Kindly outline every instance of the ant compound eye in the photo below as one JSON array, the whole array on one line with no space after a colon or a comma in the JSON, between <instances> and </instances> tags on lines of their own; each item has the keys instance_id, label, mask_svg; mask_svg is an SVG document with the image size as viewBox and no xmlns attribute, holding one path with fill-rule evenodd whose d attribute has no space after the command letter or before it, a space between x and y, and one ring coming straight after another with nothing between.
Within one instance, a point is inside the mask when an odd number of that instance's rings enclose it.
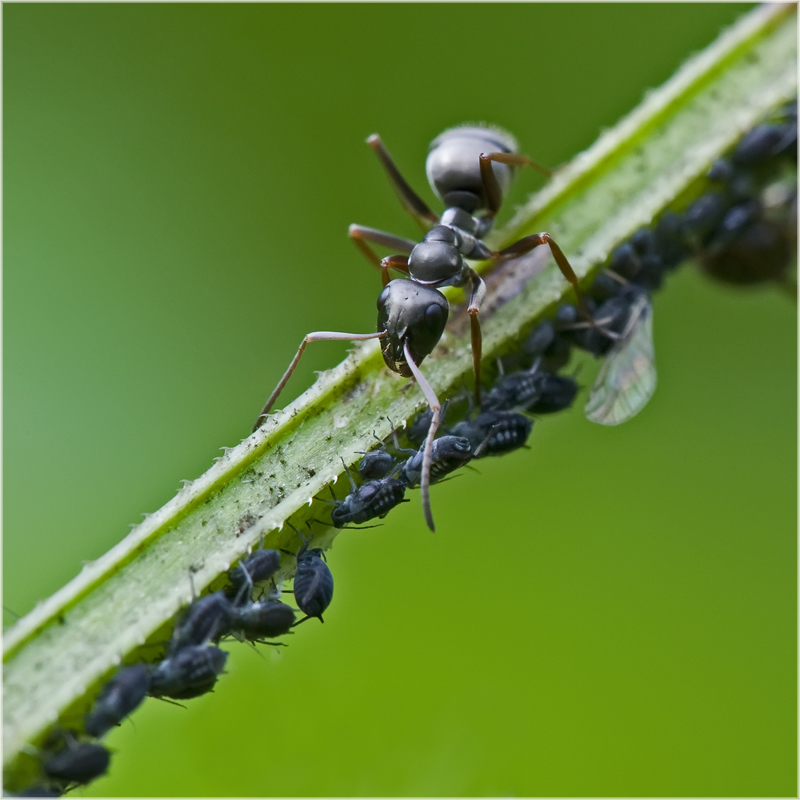
<instances>
[{"instance_id":1,"label":"ant compound eye","mask_svg":"<svg viewBox=\"0 0 800 800\"><path fill-rule=\"evenodd\" d=\"M432 329L439 329L444 327L446 320L443 310L438 304L430 304L426 310L425 317L427 325Z\"/></svg>"}]
</instances>

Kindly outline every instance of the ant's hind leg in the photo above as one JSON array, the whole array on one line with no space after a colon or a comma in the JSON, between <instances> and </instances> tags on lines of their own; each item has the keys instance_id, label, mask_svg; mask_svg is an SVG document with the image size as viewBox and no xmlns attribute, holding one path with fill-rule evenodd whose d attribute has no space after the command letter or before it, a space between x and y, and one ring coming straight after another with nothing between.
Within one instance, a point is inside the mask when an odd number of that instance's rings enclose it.
<instances>
[{"instance_id":1,"label":"ant's hind leg","mask_svg":"<svg viewBox=\"0 0 800 800\"><path fill-rule=\"evenodd\" d=\"M340 332L319 331L310 333L304 338L295 356L275 389L270 396L256 420L251 432L254 432L259 428L267 414L272 407L297 365L306 347L309 342L330 340L331 341L360 341L385 337L386 331L368 334L356 334Z\"/></svg>"},{"instance_id":2,"label":"ant's hind leg","mask_svg":"<svg viewBox=\"0 0 800 800\"><path fill-rule=\"evenodd\" d=\"M503 197L502 189L491 166L492 161L510 166L530 166L548 177L551 175L551 171L524 155L513 153L501 153L488 153L479 155L481 177L486 195L488 211L484 218L492 221L500 209Z\"/></svg>"},{"instance_id":3,"label":"ant's hind leg","mask_svg":"<svg viewBox=\"0 0 800 800\"><path fill-rule=\"evenodd\" d=\"M412 215L424 231L438 223L438 218L410 186L402 176L378 134L373 134L365 141L375 151L388 175L393 186L406 210Z\"/></svg>"},{"instance_id":4,"label":"ant's hind leg","mask_svg":"<svg viewBox=\"0 0 800 800\"><path fill-rule=\"evenodd\" d=\"M408 255L415 245L413 241L372 228L351 223L348 230L348 235L359 250L374 267L381 268L381 259L369 245L368 242Z\"/></svg>"}]
</instances>

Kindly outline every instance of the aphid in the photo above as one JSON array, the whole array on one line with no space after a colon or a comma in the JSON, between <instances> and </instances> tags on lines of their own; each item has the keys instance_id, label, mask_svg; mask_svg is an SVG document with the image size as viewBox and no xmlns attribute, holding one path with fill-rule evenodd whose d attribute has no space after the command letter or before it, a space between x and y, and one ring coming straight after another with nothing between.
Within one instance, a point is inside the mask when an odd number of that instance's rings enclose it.
<instances>
[{"instance_id":1,"label":"aphid","mask_svg":"<svg viewBox=\"0 0 800 800\"><path fill-rule=\"evenodd\" d=\"M151 674L150 695L157 697L169 697L175 699L189 699L199 696L212 690L225 665L228 653L215 646L191 645L183 648L159 663Z\"/></svg>"},{"instance_id":2,"label":"aphid","mask_svg":"<svg viewBox=\"0 0 800 800\"><path fill-rule=\"evenodd\" d=\"M762 205L757 200L736 205L727 212L713 238L707 244L700 256L699 261L704 271L719 280L732 284L745 285L784 280L791 264L796 247L787 234L789 227L768 218ZM792 234L796 225L796 220L791 220Z\"/></svg>"},{"instance_id":3,"label":"aphid","mask_svg":"<svg viewBox=\"0 0 800 800\"><path fill-rule=\"evenodd\" d=\"M358 467L359 476L364 480L377 480L387 477L393 470L397 463L398 459L394 456L384 449L378 449L365 453Z\"/></svg>"},{"instance_id":4,"label":"aphid","mask_svg":"<svg viewBox=\"0 0 800 800\"><path fill-rule=\"evenodd\" d=\"M232 620L232 631L234 635L239 634L246 640L259 642L263 639L277 637L288 633L295 621L295 611L289 606L275 599L269 598L260 602L250 603L235 608Z\"/></svg>"},{"instance_id":5,"label":"aphid","mask_svg":"<svg viewBox=\"0 0 800 800\"><path fill-rule=\"evenodd\" d=\"M253 590L254 584L269 580L280 567L280 555L276 550L266 549L259 549L254 552L235 567L229 571L228 576L231 586L225 595L232 601L234 606L238 605L251 599Z\"/></svg>"},{"instance_id":6,"label":"aphid","mask_svg":"<svg viewBox=\"0 0 800 800\"><path fill-rule=\"evenodd\" d=\"M433 414L426 438L421 481L422 502L427 524L434 530L429 494L432 446L440 420L441 404L419 367L442 337L449 313L449 303L439 289L448 286L469 287L469 305L476 398L479 402L482 340L478 316L486 290L483 280L464 259L487 259L500 260L521 256L547 243L561 272L577 291L577 278L565 256L548 232L530 235L499 251L491 251L481 240L491 229L516 167L526 165L548 172L527 157L517 153L516 141L508 133L492 128L472 125L448 130L433 141L425 168L432 188L447 207L438 219L403 178L377 134L367 140L383 164L404 206L428 231L419 243L363 226L351 225L348 233L371 264L381 269L384 288L378 299L378 330L372 335L317 331L306 336L287 370L256 421L254 429L260 425L292 373L307 344L312 341L382 339L382 353L387 367L403 376L416 378ZM370 244L396 249L401 253L380 260ZM402 272L407 279L388 280L391 269Z\"/></svg>"},{"instance_id":7,"label":"aphid","mask_svg":"<svg viewBox=\"0 0 800 800\"><path fill-rule=\"evenodd\" d=\"M106 773L110 762L110 753L103 745L87 743L69 743L64 749L47 759L43 765L43 770L49 778L70 784L83 785Z\"/></svg>"},{"instance_id":8,"label":"aphid","mask_svg":"<svg viewBox=\"0 0 800 800\"><path fill-rule=\"evenodd\" d=\"M309 618L316 617L323 623L322 614L330 604L333 596L334 583L332 573L323 559L323 552L320 548L308 549L306 542L297 555L297 567L293 582L293 592L297 605Z\"/></svg>"},{"instance_id":9,"label":"aphid","mask_svg":"<svg viewBox=\"0 0 800 800\"><path fill-rule=\"evenodd\" d=\"M366 481L359 486L356 485L349 471L345 465L345 470L351 483L351 492L341 501L334 498L334 508L331 515L333 527L341 528L349 523L360 524L376 518L383 518L395 507L404 501L406 485L401 481L390 477L377 480Z\"/></svg>"},{"instance_id":10,"label":"aphid","mask_svg":"<svg viewBox=\"0 0 800 800\"><path fill-rule=\"evenodd\" d=\"M218 639L229 632L232 607L222 590L198 599L191 604L175 626L169 648L169 654L173 655L187 646L199 646Z\"/></svg>"},{"instance_id":11,"label":"aphid","mask_svg":"<svg viewBox=\"0 0 800 800\"><path fill-rule=\"evenodd\" d=\"M561 331L557 329L554 320L546 319L539 323L531 332L525 340L522 346L523 353L531 358L534 362L538 361L541 369L554 373L560 369L570 360L571 344L569 337L563 335Z\"/></svg>"},{"instance_id":12,"label":"aphid","mask_svg":"<svg viewBox=\"0 0 800 800\"><path fill-rule=\"evenodd\" d=\"M541 414L554 413L566 409L572 405L579 389L577 382L570 377L539 371L536 376L539 394L536 400L527 407L528 411L535 414Z\"/></svg>"},{"instance_id":13,"label":"aphid","mask_svg":"<svg viewBox=\"0 0 800 800\"><path fill-rule=\"evenodd\" d=\"M487 411L497 410L528 409L539 397L541 393L541 382L538 376L539 361L537 361L532 369L517 372L506 375L501 375L483 399L482 410Z\"/></svg>"},{"instance_id":14,"label":"aphid","mask_svg":"<svg viewBox=\"0 0 800 800\"><path fill-rule=\"evenodd\" d=\"M642 410L654 393L657 381L652 333L652 304L646 291L630 285L624 292L629 305L624 328L615 340L600 370L585 407L585 415L591 421L605 425L617 425L628 420Z\"/></svg>"},{"instance_id":15,"label":"aphid","mask_svg":"<svg viewBox=\"0 0 800 800\"><path fill-rule=\"evenodd\" d=\"M103 688L86 718L85 723L86 733L95 738L100 738L113 727L120 724L122 720L135 710L146 697L150 686L150 670L143 663L121 668Z\"/></svg>"},{"instance_id":16,"label":"aphid","mask_svg":"<svg viewBox=\"0 0 800 800\"><path fill-rule=\"evenodd\" d=\"M475 452L483 445L483 449L477 457L506 454L525 445L533 427L533 421L518 412L508 411L484 411L472 420L468 419L458 423L450 430L453 435L466 437Z\"/></svg>"},{"instance_id":17,"label":"aphid","mask_svg":"<svg viewBox=\"0 0 800 800\"><path fill-rule=\"evenodd\" d=\"M473 453L473 449L469 439L459 436L447 435L434 439L431 467L431 484L436 482L478 456ZM401 475L402 480L410 487L418 485L421 479L423 460L423 450L421 449L403 463Z\"/></svg>"}]
</instances>

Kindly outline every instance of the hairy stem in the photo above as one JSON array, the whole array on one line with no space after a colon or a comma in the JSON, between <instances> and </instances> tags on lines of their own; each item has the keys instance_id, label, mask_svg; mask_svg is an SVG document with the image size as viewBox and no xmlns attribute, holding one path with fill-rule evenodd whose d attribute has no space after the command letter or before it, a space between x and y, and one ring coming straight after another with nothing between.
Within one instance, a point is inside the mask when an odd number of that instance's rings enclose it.
<instances>
[{"instance_id":1,"label":"hairy stem","mask_svg":"<svg viewBox=\"0 0 800 800\"><path fill-rule=\"evenodd\" d=\"M358 456L425 405L418 388L404 391L406 381L385 370L377 341L365 342L287 408L268 417L264 425L137 527L127 537L8 631L4 638L4 758L9 786L19 783L32 767L24 747L39 744L57 719L84 711L105 677L118 663L147 657L142 644L165 637L165 626L190 598L190 573L197 591L215 584L233 563L265 536L267 547L293 549L293 531L283 523L329 517L329 507L314 501ZM498 248L532 232L549 231L568 256L579 279L588 277L605 261L613 248L668 207L684 204L715 158L727 150L768 112L796 95L796 27L794 6L766 6L753 11L687 64L664 86L648 95L640 106L562 169L490 243ZM512 346L569 288L543 247L532 255L509 263L488 278L489 296L481 313L484 358L488 360ZM470 333L466 308L456 308L442 344L425 363L425 374L439 398L462 385L471 375ZM338 531L315 525L316 546L327 547ZM290 577L295 565L287 558L280 577ZM243 433L252 420L242 420Z\"/></svg>"}]
</instances>

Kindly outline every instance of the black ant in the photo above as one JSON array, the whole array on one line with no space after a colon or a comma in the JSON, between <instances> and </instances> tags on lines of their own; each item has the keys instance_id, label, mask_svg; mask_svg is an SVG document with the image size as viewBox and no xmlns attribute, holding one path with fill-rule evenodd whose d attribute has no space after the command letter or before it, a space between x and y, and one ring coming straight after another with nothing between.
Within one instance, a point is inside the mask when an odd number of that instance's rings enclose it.
<instances>
[{"instance_id":1,"label":"black ant","mask_svg":"<svg viewBox=\"0 0 800 800\"><path fill-rule=\"evenodd\" d=\"M433 441L440 423L441 403L419 367L441 339L449 313L449 303L439 289L447 286L470 287L468 313L470 317L476 402L480 404L482 337L478 316L486 291L483 279L464 259L499 261L524 255L539 246L547 243L563 275L578 292L578 281L572 267L552 237L545 232L528 236L499 251L491 251L482 240L491 230L516 167L530 166L549 176L549 171L517 152L517 143L511 135L496 128L468 125L447 130L433 141L425 164L431 188L447 207L438 218L404 180L378 135L371 135L366 141L377 154L404 206L427 232L419 243L370 228L351 224L349 234L360 251L375 266L381 270L384 287L378 299L378 324L376 333L362 334L322 331L307 334L290 365L257 418L253 431L259 427L293 372L309 341L382 339L382 353L387 367L405 377L414 377L424 395L433 414L425 442L420 491L427 525L434 530L429 493ZM369 244L399 250L400 254L380 259ZM389 271L393 269L405 274L405 279L390 280Z\"/></svg>"}]
</instances>

